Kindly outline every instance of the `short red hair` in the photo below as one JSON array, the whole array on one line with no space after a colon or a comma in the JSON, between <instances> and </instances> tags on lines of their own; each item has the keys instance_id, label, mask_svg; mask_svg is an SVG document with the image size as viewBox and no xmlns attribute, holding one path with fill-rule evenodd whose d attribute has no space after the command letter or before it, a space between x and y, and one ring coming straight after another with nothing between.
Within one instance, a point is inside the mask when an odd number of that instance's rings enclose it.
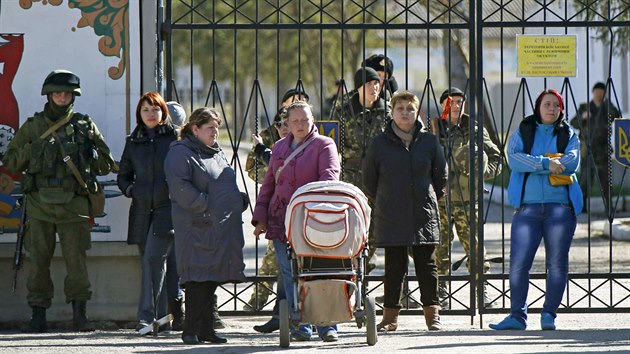
<instances>
[{"instance_id":1,"label":"short red hair","mask_svg":"<svg viewBox=\"0 0 630 354\"><path fill-rule=\"evenodd\" d=\"M540 117L540 106L542 102L543 97L548 94L551 94L557 97L559 104L560 111L563 112L564 108L564 105L563 100L561 94L557 91L553 89L546 89L540 93L535 102L535 114Z\"/></svg>"},{"instance_id":2,"label":"short red hair","mask_svg":"<svg viewBox=\"0 0 630 354\"><path fill-rule=\"evenodd\" d=\"M152 106L160 107L162 114L162 118L159 124L163 124L165 122L172 122L169 113L168 108L164 99L158 92L153 91L151 92L147 92L142 96L138 102L136 110L136 121L137 125L145 126L141 116L141 110L143 103L147 103Z\"/></svg>"}]
</instances>

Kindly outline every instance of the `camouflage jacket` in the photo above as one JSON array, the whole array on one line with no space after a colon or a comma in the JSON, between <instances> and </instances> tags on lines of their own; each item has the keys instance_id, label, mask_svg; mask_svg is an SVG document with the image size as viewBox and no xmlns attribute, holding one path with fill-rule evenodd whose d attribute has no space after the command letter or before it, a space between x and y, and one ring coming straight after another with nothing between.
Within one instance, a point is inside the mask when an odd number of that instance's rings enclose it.
<instances>
[{"instance_id":1,"label":"camouflage jacket","mask_svg":"<svg viewBox=\"0 0 630 354\"><path fill-rule=\"evenodd\" d=\"M589 141L596 164L606 164L610 144L608 134L609 120L620 117L619 110L606 99L598 106L593 102L581 104L578 109L576 115L569 121L572 126L580 131L579 138L582 143L582 148L581 155L582 159L587 159L586 148ZM590 109L590 128L587 115Z\"/></svg>"},{"instance_id":2,"label":"camouflage jacket","mask_svg":"<svg viewBox=\"0 0 630 354\"><path fill-rule=\"evenodd\" d=\"M374 103L373 107L367 109L360 104L358 92L356 90L349 92L343 101L343 106L341 106L341 99L334 110L332 116L332 120L338 121L341 130L340 139L343 145L343 181L350 183L362 188L362 184L361 161L373 139L379 134L383 132L387 122L391 121L391 116L384 100L380 98Z\"/></svg>"},{"instance_id":3,"label":"camouflage jacket","mask_svg":"<svg viewBox=\"0 0 630 354\"><path fill-rule=\"evenodd\" d=\"M439 130L439 139L444 149L449 168L449 187L452 201L457 201L466 202L470 200L469 178L470 174L469 161L470 141L469 124L470 118L467 114L463 114L459 125L450 125L449 121L438 118L432 118L437 124L432 122L431 126L434 134ZM476 168L477 173L482 173L484 181L492 178L501 173L502 167L499 148L494 144L485 128L483 130L483 166L480 168Z\"/></svg>"},{"instance_id":4,"label":"camouflage jacket","mask_svg":"<svg viewBox=\"0 0 630 354\"><path fill-rule=\"evenodd\" d=\"M260 184L263 182L267 169L267 165L262 156L256 154L256 150L254 147L248 154L245 168L250 178ZM276 141L280 139L277 130L272 126L260 131L260 136L262 139L265 146L270 149L272 148Z\"/></svg>"},{"instance_id":5,"label":"camouflage jacket","mask_svg":"<svg viewBox=\"0 0 630 354\"><path fill-rule=\"evenodd\" d=\"M28 217L53 222L78 222L89 218L88 192L95 192L97 188L96 175L107 175L115 166L114 159L100 132L92 120L86 115L74 113L71 120L56 131L67 154L75 164L87 186L87 190L79 185L70 168L65 164L59 144L52 134L42 140L40 136L50 127L55 124L41 113L37 113L21 126L12 140L3 159L3 163L11 173L25 172L21 179L21 189L28 197L27 210Z\"/></svg>"}]
</instances>

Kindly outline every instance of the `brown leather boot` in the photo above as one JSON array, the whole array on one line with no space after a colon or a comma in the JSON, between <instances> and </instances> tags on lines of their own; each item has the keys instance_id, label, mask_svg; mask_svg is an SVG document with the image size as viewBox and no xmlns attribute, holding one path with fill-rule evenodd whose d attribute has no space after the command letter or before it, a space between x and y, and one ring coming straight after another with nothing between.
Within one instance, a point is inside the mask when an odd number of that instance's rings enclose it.
<instances>
[{"instance_id":1,"label":"brown leather boot","mask_svg":"<svg viewBox=\"0 0 630 354\"><path fill-rule=\"evenodd\" d=\"M377 330L382 331L395 331L397 328L397 322L400 310L399 308L391 308L383 307L383 317L381 322L377 326Z\"/></svg>"},{"instance_id":2,"label":"brown leather boot","mask_svg":"<svg viewBox=\"0 0 630 354\"><path fill-rule=\"evenodd\" d=\"M432 305L423 307L424 315L427 327L431 331L436 331L442 329L442 325L440 320L439 311L439 305Z\"/></svg>"}]
</instances>

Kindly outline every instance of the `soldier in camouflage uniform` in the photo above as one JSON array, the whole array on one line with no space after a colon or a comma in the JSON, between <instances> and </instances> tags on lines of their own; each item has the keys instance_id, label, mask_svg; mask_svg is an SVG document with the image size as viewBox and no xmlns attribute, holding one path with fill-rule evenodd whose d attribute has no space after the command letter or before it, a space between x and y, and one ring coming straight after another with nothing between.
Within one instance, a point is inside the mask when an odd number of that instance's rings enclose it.
<instances>
[{"instance_id":1,"label":"soldier in camouflage uniform","mask_svg":"<svg viewBox=\"0 0 630 354\"><path fill-rule=\"evenodd\" d=\"M288 134L288 129L282 120L282 116L279 112L274 120L273 126L261 131L259 139L263 142L261 142L254 137L255 145L248 155L246 163L246 170L250 178L260 184L264 179L267 169L267 161L263 158L262 153L267 149L271 149L276 141ZM261 282L258 287L254 287L254 291L247 305L243 306L245 310L251 310L266 303L269 296L271 295L273 287L273 282ZM272 242L269 242L259 270L259 275L278 275L278 270L274 248ZM258 297L258 302L255 301Z\"/></svg>"},{"instance_id":2,"label":"soldier in camouflage uniform","mask_svg":"<svg viewBox=\"0 0 630 354\"><path fill-rule=\"evenodd\" d=\"M380 97L384 99L388 104L393 94L398 90L398 85L397 81L393 75L393 70L394 68L393 61L389 58L382 54L374 54L363 61L362 66L370 67L376 71L380 78Z\"/></svg>"},{"instance_id":3,"label":"soldier in camouflage uniform","mask_svg":"<svg viewBox=\"0 0 630 354\"><path fill-rule=\"evenodd\" d=\"M358 70L354 76L354 84L355 90L349 92L343 101L343 107L340 99L333 112L332 119L338 121L342 131L341 142L343 150L339 149L343 154L343 166L342 181L353 184L363 190L362 180L361 161L375 136L383 132L386 123L392 119L385 101L379 97L380 89L380 77L374 69L367 67ZM376 267L371 260L376 250L376 247L370 247L367 262L367 274ZM369 231L369 243L374 242L372 225ZM369 201L371 206L373 201Z\"/></svg>"},{"instance_id":4,"label":"soldier in camouflage uniform","mask_svg":"<svg viewBox=\"0 0 630 354\"><path fill-rule=\"evenodd\" d=\"M284 95L282 99L281 108L274 118L273 125L261 131L259 136L253 135L254 146L248 155L246 163L246 170L250 178L262 184L266 173L269 160L271 156L271 149L276 141L287 136L289 131L286 121L286 108L293 102L299 100L304 100L308 101L309 97L305 92L299 92L294 89L289 89ZM267 301L272 292L273 286L273 282L261 282L258 287L255 287L248 303L244 306L244 310L251 310L258 307L262 307ZM277 275L279 271L276 260L275 249L273 246L273 242L269 241L258 273L261 275ZM253 326L255 330L262 333L269 333L279 329L278 313L279 309L277 300L274 309L274 317L265 324ZM283 290L279 286L278 293L278 297L283 295L279 293Z\"/></svg>"},{"instance_id":5,"label":"soldier in camouflage uniform","mask_svg":"<svg viewBox=\"0 0 630 354\"><path fill-rule=\"evenodd\" d=\"M21 329L26 332L38 333L47 331L46 309L50 307L53 294L53 285L50 275L50 264L56 245L54 236L58 233L67 272L65 280L65 301L72 304L73 314L73 330L78 331L93 331L94 327L86 318L86 302L92 295L86 264L86 251L91 245L90 223L91 208L87 193L95 193L98 187L96 175L105 175L116 168L113 158L101 134L89 116L73 112L74 98L81 95L79 78L69 71L55 70L48 75L44 82L41 94L46 96L48 101L43 110L27 120L18 131L8 147L3 163L13 173L25 172L21 179L21 186L26 198L28 221L25 242L30 268L27 283L27 301L32 310L31 320ZM80 185L72 170L72 163L87 185Z\"/></svg>"},{"instance_id":6,"label":"soldier in camouflage uniform","mask_svg":"<svg viewBox=\"0 0 630 354\"><path fill-rule=\"evenodd\" d=\"M610 122L615 118L621 117L619 110L610 102L606 96L606 84L599 82L592 87L592 100L588 103L581 103L576 114L569 122L574 128L579 129L579 138L582 143L580 167L581 174L579 180L580 185L583 193L583 202L584 208L588 208L588 200L587 185L599 180L600 185L595 187L596 190L602 189L605 205L607 205L609 200L609 173L608 158L610 154L610 143L609 132ZM589 165L587 162L589 158L587 146L590 146L593 159Z\"/></svg>"},{"instance_id":7,"label":"soldier in camouflage uniform","mask_svg":"<svg viewBox=\"0 0 630 354\"><path fill-rule=\"evenodd\" d=\"M455 226L458 238L467 256L470 256L469 203L470 198L469 179L470 171L469 164L470 140L469 127L470 117L464 113L465 103L465 94L459 89L454 87L443 92L439 100L448 117L431 119L431 128L433 133L439 136L441 143L445 150L445 155L449 164L449 180L451 223L449 223L446 202L448 198L442 198L439 202L441 244L436 248L436 258L439 276L449 275L451 246L454 238L453 231L449 232L448 225ZM475 170L483 173L483 180L491 179L501 172L500 151L490 138L489 134L484 127L483 132L483 166ZM448 291L444 282L440 282L439 290L442 307L448 308ZM486 295L484 285L484 305L489 306L490 302ZM488 262L484 260L484 273L488 272L490 267ZM466 265L470 273L470 259L466 259ZM450 97L451 105L447 108L447 102ZM482 253L485 260L485 248Z\"/></svg>"}]
</instances>

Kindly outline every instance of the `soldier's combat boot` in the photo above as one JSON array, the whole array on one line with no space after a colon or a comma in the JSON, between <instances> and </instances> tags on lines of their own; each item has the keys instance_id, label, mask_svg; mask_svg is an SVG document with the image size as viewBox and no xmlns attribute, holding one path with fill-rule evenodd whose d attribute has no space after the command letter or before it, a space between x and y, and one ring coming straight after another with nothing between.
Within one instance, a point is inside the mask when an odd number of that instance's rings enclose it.
<instances>
[{"instance_id":1,"label":"soldier's combat boot","mask_svg":"<svg viewBox=\"0 0 630 354\"><path fill-rule=\"evenodd\" d=\"M36 306L32 306L32 315L30 321L20 328L23 333L43 333L47 331L46 310L45 308Z\"/></svg>"},{"instance_id":2,"label":"soldier's combat boot","mask_svg":"<svg viewBox=\"0 0 630 354\"><path fill-rule=\"evenodd\" d=\"M449 298L450 296L449 291L445 283L440 282L438 286L438 295L440 303L441 308L444 309L450 309L450 303Z\"/></svg>"},{"instance_id":3,"label":"soldier's combat boot","mask_svg":"<svg viewBox=\"0 0 630 354\"><path fill-rule=\"evenodd\" d=\"M74 300L76 301L72 301L73 317L73 330L79 332L90 332L95 330L95 328L91 322L90 322L86 316L86 301Z\"/></svg>"},{"instance_id":4,"label":"soldier's combat boot","mask_svg":"<svg viewBox=\"0 0 630 354\"><path fill-rule=\"evenodd\" d=\"M219 315L218 308L218 301L216 293L213 297L212 302L211 319L213 326L214 329L224 329L226 326L225 322L223 322Z\"/></svg>"},{"instance_id":5,"label":"soldier's combat boot","mask_svg":"<svg viewBox=\"0 0 630 354\"><path fill-rule=\"evenodd\" d=\"M183 331L184 315L183 302L182 298L176 298L169 301L169 310L173 317L171 325L173 331Z\"/></svg>"}]
</instances>

